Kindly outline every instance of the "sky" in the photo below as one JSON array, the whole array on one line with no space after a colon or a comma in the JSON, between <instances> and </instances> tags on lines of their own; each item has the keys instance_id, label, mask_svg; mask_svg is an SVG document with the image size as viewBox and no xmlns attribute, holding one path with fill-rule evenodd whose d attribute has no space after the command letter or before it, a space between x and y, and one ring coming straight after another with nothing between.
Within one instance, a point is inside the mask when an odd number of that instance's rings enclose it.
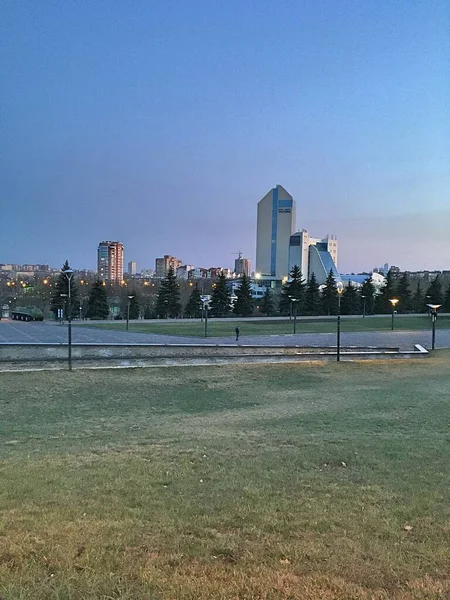
<instances>
[{"instance_id":1,"label":"sky","mask_svg":"<svg viewBox=\"0 0 450 600\"><path fill-rule=\"evenodd\" d=\"M236 251L255 259L256 203L274 186L281 183L297 200L297 224L316 238L332 233L338 237L340 272L359 272L387 262L409 270L450 268L450 3L446 0L183 0L10 1L0 3L0 263L47 263L58 268L67 257L74 268L96 269L96 249L100 240L119 240L125 244L125 261L136 260L138 269L154 267L154 257L170 253L195 266L232 266Z\"/></svg>"}]
</instances>

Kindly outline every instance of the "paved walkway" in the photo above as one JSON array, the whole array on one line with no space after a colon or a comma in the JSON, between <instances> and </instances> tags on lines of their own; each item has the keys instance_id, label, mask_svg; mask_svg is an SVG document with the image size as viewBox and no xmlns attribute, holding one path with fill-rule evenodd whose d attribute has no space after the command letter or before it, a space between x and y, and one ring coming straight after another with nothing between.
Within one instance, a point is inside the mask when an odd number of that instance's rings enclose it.
<instances>
[{"instance_id":1,"label":"paved walkway","mask_svg":"<svg viewBox=\"0 0 450 600\"><path fill-rule=\"evenodd\" d=\"M179 336L135 333L123 331L90 328L86 325L82 327L73 326L73 343L86 343L109 344L114 343L197 344L201 343L214 344L234 344L234 337L211 337L206 339L202 338ZM0 343L67 343L67 326L43 322L0 321ZM431 330L423 331L343 332L341 336L341 345L352 346L395 346L405 350L411 349L417 342L427 348L431 346ZM285 335L242 336L239 343L245 345L269 345L336 346L336 333L308 333L307 334ZM450 328L436 331L436 348L450 348Z\"/></svg>"}]
</instances>

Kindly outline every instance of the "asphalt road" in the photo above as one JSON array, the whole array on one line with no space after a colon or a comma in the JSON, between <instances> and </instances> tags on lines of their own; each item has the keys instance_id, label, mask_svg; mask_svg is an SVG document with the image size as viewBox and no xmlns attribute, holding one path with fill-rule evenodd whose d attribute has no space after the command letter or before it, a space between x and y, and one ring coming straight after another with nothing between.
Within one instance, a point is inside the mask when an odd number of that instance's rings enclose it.
<instances>
[{"instance_id":1,"label":"asphalt road","mask_svg":"<svg viewBox=\"0 0 450 600\"><path fill-rule=\"evenodd\" d=\"M196 344L200 343L215 344L234 344L234 337L211 337L206 339L194 337L134 333L124 331L97 329L85 325L81 327L76 326L72 328L72 337L73 343L89 343L106 344L123 343L128 344L137 343L146 344L150 343L163 344ZM0 323L0 343L67 343L67 325L62 325L44 322L2 321ZM412 349L415 344L420 344L427 348L431 347L431 334L430 330L423 331L345 332L341 334L341 344L347 346L394 346L405 350ZM305 334L267 335L246 337L241 335L239 344L248 345L267 345L336 346L336 333L310 333ZM450 329L436 331L436 348L450 348Z\"/></svg>"}]
</instances>

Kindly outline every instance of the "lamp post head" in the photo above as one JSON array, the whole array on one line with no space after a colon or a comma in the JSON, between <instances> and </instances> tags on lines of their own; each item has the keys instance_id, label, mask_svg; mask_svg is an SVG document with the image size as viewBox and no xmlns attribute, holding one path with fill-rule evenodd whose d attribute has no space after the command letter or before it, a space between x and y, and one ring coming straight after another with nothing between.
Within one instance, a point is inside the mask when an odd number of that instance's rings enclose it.
<instances>
[{"instance_id":1,"label":"lamp post head","mask_svg":"<svg viewBox=\"0 0 450 600\"><path fill-rule=\"evenodd\" d=\"M340 280L336 285L336 290L339 295L341 295L343 293L344 287L343 283Z\"/></svg>"},{"instance_id":2,"label":"lamp post head","mask_svg":"<svg viewBox=\"0 0 450 600\"><path fill-rule=\"evenodd\" d=\"M128 297L130 300L135 297L133 296L135 295L128 295Z\"/></svg>"},{"instance_id":3,"label":"lamp post head","mask_svg":"<svg viewBox=\"0 0 450 600\"><path fill-rule=\"evenodd\" d=\"M443 305L440 304L427 304L427 305L431 310L436 311L438 311L436 310Z\"/></svg>"},{"instance_id":4,"label":"lamp post head","mask_svg":"<svg viewBox=\"0 0 450 600\"><path fill-rule=\"evenodd\" d=\"M393 298L394 299L389 299L389 300L391 303L393 307L395 307L399 301L399 299Z\"/></svg>"},{"instance_id":5,"label":"lamp post head","mask_svg":"<svg viewBox=\"0 0 450 600\"><path fill-rule=\"evenodd\" d=\"M67 274L73 274L73 269L69 268L67 269L62 269L62 273Z\"/></svg>"}]
</instances>

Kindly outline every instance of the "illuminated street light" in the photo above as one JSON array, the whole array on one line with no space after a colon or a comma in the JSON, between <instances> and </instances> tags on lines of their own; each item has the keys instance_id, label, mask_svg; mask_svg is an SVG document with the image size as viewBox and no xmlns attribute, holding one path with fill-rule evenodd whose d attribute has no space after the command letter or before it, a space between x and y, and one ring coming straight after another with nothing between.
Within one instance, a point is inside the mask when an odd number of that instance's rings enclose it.
<instances>
[{"instance_id":1,"label":"illuminated street light","mask_svg":"<svg viewBox=\"0 0 450 600\"><path fill-rule=\"evenodd\" d=\"M208 311L209 297L207 296L201 296L201 300L203 305L204 321L204 337L207 338L208 333L207 329L208 325Z\"/></svg>"},{"instance_id":2,"label":"illuminated street light","mask_svg":"<svg viewBox=\"0 0 450 600\"><path fill-rule=\"evenodd\" d=\"M341 296L343 292L344 288L343 284L340 280L336 285L336 290L338 294L338 299L337 322L337 362L341 361L340 360L340 336L341 316L340 312L341 310Z\"/></svg>"},{"instance_id":3,"label":"illuminated street light","mask_svg":"<svg viewBox=\"0 0 450 600\"><path fill-rule=\"evenodd\" d=\"M70 372L72 369L72 332L71 297L71 285L73 277L73 270L69 268L61 271L67 279L68 283L67 306L68 330L68 366ZM60 295L63 296L63 294Z\"/></svg>"},{"instance_id":4,"label":"illuminated street light","mask_svg":"<svg viewBox=\"0 0 450 600\"><path fill-rule=\"evenodd\" d=\"M393 298L394 299L389 299L392 305L392 314L391 329L393 332L394 328L394 322L395 308L397 304L399 301L399 299Z\"/></svg>"},{"instance_id":5,"label":"illuminated street light","mask_svg":"<svg viewBox=\"0 0 450 600\"><path fill-rule=\"evenodd\" d=\"M431 311L432 327L432 350L436 349L435 348L435 332L437 313L437 309L443 305L440 304L427 304Z\"/></svg>"},{"instance_id":6,"label":"illuminated street light","mask_svg":"<svg viewBox=\"0 0 450 600\"><path fill-rule=\"evenodd\" d=\"M133 295L128 295L127 298L128 298L127 303L127 312L126 327L127 332L129 329L129 319L130 305L131 299L135 296Z\"/></svg>"}]
</instances>

